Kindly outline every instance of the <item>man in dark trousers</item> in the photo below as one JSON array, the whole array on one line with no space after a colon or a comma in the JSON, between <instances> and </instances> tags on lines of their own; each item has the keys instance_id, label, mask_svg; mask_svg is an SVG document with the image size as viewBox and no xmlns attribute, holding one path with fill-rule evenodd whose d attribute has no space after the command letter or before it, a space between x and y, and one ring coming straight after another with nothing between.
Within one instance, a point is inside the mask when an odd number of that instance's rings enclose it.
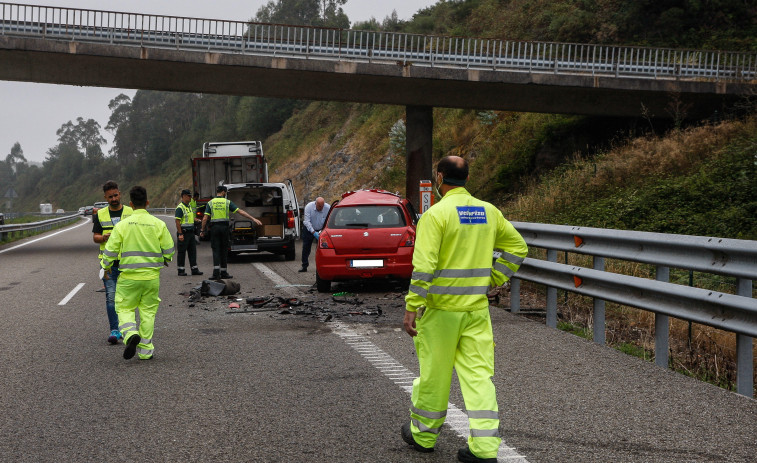
<instances>
[{"instance_id":1,"label":"man in dark trousers","mask_svg":"<svg viewBox=\"0 0 757 463\"><path fill-rule=\"evenodd\" d=\"M227 265L228 251L230 247L230 217L232 213L238 213L254 222L257 226L263 224L246 212L240 209L232 202L226 198L227 188L220 184L217 188L217 196L207 203L203 219L201 236L205 236L207 223L211 223L210 233L214 267L213 272L212 279L229 279L234 277L227 273Z\"/></svg>"},{"instance_id":2,"label":"man in dark trousers","mask_svg":"<svg viewBox=\"0 0 757 463\"><path fill-rule=\"evenodd\" d=\"M181 203L179 203L175 211L175 218L177 234L177 268L179 276L187 276L185 269L185 257L188 252L191 271L191 275L201 275L204 273L199 270L196 260L196 247L194 217L194 209L191 205L191 191L185 188L181 193Z\"/></svg>"},{"instance_id":3,"label":"man in dark trousers","mask_svg":"<svg viewBox=\"0 0 757 463\"><path fill-rule=\"evenodd\" d=\"M309 257L313 241L317 241L319 234L323 227L331 206L325 203L325 199L319 196L316 200L307 204L304 209L304 218L303 222L304 228L302 235L303 244L301 260L302 266L299 272L306 272L309 264Z\"/></svg>"}]
</instances>

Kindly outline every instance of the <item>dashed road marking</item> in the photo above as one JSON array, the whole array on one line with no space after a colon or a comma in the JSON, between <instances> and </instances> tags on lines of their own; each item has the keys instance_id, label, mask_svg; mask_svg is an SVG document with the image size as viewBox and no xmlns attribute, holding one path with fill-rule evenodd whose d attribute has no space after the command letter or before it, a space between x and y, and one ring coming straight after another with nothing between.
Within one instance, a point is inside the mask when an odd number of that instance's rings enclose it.
<instances>
[{"instance_id":1,"label":"dashed road marking","mask_svg":"<svg viewBox=\"0 0 757 463\"><path fill-rule=\"evenodd\" d=\"M66 305L70 300L85 284L86 283L79 283L73 290L69 292L67 296L62 299L58 304L60 306Z\"/></svg>"},{"instance_id":2,"label":"dashed road marking","mask_svg":"<svg viewBox=\"0 0 757 463\"><path fill-rule=\"evenodd\" d=\"M336 321L327 323L334 333L339 336L350 346L377 369L390 379L401 389L410 394L412 390L412 382L417 375L402 365L365 337L353 331L342 323ZM467 442L469 435L468 415L451 402L448 405L448 412L444 425L449 427ZM507 446L503 440L497 455L498 461L529 463L525 456L518 454L514 448ZM285 287L290 284L282 277L262 263L254 263L253 266L273 282L292 293L297 292L291 287Z\"/></svg>"}]
</instances>

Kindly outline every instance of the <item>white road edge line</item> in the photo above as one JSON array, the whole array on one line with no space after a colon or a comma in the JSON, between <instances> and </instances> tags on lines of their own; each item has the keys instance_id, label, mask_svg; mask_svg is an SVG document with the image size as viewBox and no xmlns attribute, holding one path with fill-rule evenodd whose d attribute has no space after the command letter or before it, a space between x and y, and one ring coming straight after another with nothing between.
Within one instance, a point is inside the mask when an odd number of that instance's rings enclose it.
<instances>
[{"instance_id":1,"label":"white road edge line","mask_svg":"<svg viewBox=\"0 0 757 463\"><path fill-rule=\"evenodd\" d=\"M68 295L57 304L60 306L66 305L70 300L85 284L86 283L79 283Z\"/></svg>"},{"instance_id":2,"label":"white road edge line","mask_svg":"<svg viewBox=\"0 0 757 463\"><path fill-rule=\"evenodd\" d=\"M85 221L73 227L53 233L49 235L26 242L12 247L4 250L0 250L0 254L4 253L35 242L43 240L74 229L91 222Z\"/></svg>"},{"instance_id":3,"label":"white road edge line","mask_svg":"<svg viewBox=\"0 0 757 463\"><path fill-rule=\"evenodd\" d=\"M413 373L403 366L363 336L353 331L340 322L326 322L332 331L370 363L369 357L379 355L386 360L393 363L398 368L383 372L387 367L375 367L380 371L401 389L410 394L413 386L406 386L408 376L395 373L401 370L411 374ZM467 442L469 431L467 414L450 402L448 406L448 419L444 423ZM508 446L503 440L497 455L497 459L510 462L529 463L525 456L518 454L513 447ZM253 263L252 265L265 276L278 285L289 285L287 281L263 263ZM293 295L294 291L289 287L289 293ZM392 378L392 376L403 376L400 378Z\"/></svg>"}]
</instances>

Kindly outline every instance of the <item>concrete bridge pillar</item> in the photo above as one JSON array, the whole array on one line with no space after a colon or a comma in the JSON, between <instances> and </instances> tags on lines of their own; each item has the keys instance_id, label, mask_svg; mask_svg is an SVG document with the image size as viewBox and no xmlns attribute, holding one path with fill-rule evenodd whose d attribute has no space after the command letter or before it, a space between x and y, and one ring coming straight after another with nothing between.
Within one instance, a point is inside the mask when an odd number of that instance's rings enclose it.
<instances>
[{"instance_id":1,"label":"concrete bridge pillar","mask_svg":"<svg viewBox=\"0 0 757 463\"><path fill-rule=\"evenodd\" d=\"M406 110L406 189L405 196L420 212L420 203L419 184L420 180L432 180L432 141L433 119L433 107L427 106L413 106L407 105Z\"/></svg>"}]
</instances>

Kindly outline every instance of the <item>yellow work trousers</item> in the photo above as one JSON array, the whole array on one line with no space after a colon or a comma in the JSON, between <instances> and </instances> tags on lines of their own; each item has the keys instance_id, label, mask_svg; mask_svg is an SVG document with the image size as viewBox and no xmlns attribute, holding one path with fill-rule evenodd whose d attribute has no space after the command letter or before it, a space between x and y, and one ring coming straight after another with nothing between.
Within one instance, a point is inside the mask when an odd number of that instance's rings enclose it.
<instances>
[{"instance_id":1,"label":"yellow work trousers","mask_svg":"<svg viewBox=\"0 0 757 463\"><path fill-rule=\"evenodd\" d=\"M500 444L498 409L495 387L491 379L494 374L494 346L489 308L470 312L450 312L441 310L427 309L420 319L415 320L418 335L413 337L420 367L420 376L413 381L411 415L411 428L415 441L422 446L430 448L434 446L442 425L446 419L453 366L457 373L469 420L470 434L468 442L471 453L480 458L496 458Z\"/></svg>"},{"instance_id":2,"label":"yellow work trousers","mask_svg":"<svg viewBox=\"0 0 757 463\"><path fill-rule=\"evenodd\" d=\"M157 278L149 280L133 280L125 279L122 273L117 282L115 298L115 307L119 323L119 329L123 335L124 344L128 343L129 338L134 335L140 336L140 342L137 347L137 353L140 359L147 359L153 356L154 348L152 340L154 328L154 322L160 301L159 294L160 280ZM136 313L139 308L139 325L137 328Z\"/></svg>"}]
</instances>

